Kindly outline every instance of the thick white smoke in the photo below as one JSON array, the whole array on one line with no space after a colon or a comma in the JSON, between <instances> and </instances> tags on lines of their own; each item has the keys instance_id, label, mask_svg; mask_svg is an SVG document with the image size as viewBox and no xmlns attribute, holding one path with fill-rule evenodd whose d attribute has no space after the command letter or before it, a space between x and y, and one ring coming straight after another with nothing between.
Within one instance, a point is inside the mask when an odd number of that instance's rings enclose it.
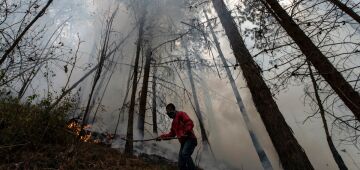
<instances>
[{"instance_id":1,"label":"thick white smoke","mask_svg":"<svg viewBox=\"0 0 360 170\"><path fill-rule=\"evenodd\" d=\"M137 36L137 8L128 4L151 0L103 0L99 1L93 0L64 0L55 1L48 13L40 22L52 25L50 29L66 21L66 25L63 30L61 40L75 50L77 43L77 33L83 42L80 49L80 60L70 84L73 83L85 73L84 68L88 65L93 66L98 60L98 56L106 20L118 7L118 11L113 24L114 37L110 40L117 43L126 37L126 40L114 57L114 61L106 63L109 70L106 74L95 98L95 104L90 115L91 119L100 99L104 92L106 84L111 74L111 79L105 93L92 130L100 132L114 132L119 114L121 119L118 134L123 137L126 133L127 111L119 109L130 99L126 98L127 84L132 68ZM184 89L173 87L180 96L167 92L163 94L165 102L171 102L176 104L178 109L188 113L196 125L196 134L199 139L199 144L193 155L201 167L205 169L262 169L259 159L252 144L230 86L223 73L221 81L216 72L199 69L194 69L199 99L200 107L205 119L210 140L216 161L209 152L205 152L201 146L199 125L191 103ZM287 91L281 93L277 98L277 103L298 140L316 169L338 169L332 158L327 145L321 122L316 120L307 124L298 123L303 121L309 108L304 107L302 101L303 87L292 87ZM146 37L153 48L165 42L178 37L190 28L181 22L190 23L191 18L199 16L180 0L155 0L148 3L146 9L148 13L146 19ZM259 115L254 106L248 90L245 85L240 72L240 76L236 80L249 115L251 123L274 168L274 169L282 169L278 157ZM177 153L180 147L177 141L135 143L135 149L137 153L155 154L166 157L171 160L177 161ZM156 51L156 58L164 62L173 60L177 57L183 58L184 52L177 40L171 47L178 48L173 51L169 49L170 43ZM347 153L340 152L349 168L354 169L359 162L360 158L359 151L352 146L342 146L338 149L346 149ZM179 77L174 69L174 65L170 64L159 69L166 77L168 81L182 86ZM89 91L93 78L89 77L86 82L81 85L81 101L84 107L87 100ZM234 63L234 58L226 37L219 37L226 58ZM163 115L159 115L159 121L163 123L159 128L159 133L168 131L170 120ZM65 75L59 74L54 80L54 89L58 90L62 88ZM38 93L43 93L44 79L39 78L33 85ZM189 81L184 68L179 75L184 82L186 89L190 91ZM118 137L111 147L123 149L124 141ZM151 126L147 124L145 138L156 137L151 131ZM202 53L205 59L212 62L212 57L207 53ZM159 112L164 113L163 105L159 104ZM149 109L146 120L150 122L151 118ZM238 74L240 70L234 70L234 77ZM139 134L135 134L134 139L139 138ZM148 101L147 108L152 106ZM353 162L351 156L358 162ZM143 84L139 83L139 89ZM216 16L213 12L212 17ZM80 109L77 113L81 113Z\"/></svg>"}]
</instances>

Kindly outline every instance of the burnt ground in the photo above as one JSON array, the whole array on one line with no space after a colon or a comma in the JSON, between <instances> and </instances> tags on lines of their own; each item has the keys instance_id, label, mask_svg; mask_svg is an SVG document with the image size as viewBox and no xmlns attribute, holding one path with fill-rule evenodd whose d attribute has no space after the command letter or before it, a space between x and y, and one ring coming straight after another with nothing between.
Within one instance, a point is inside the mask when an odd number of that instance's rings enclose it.
<instances>
[{"instance_id":1,"label":"burnt ground","mask_svg":"<svg viewBox=\"0 0 360 170\"><path fill-rule=\"evenodd\" d=\"M110 169L143 170L171 170L176 169L176 163L173 162L159 156L142 154L138 157L125 155L114 149L101 145L89 143L80 143L80 144L68 146L66 147L58 145L54 145L42 146L35 150L24 146L10 149L1 149L0 154L0 169L67 169L103 169L105 170Z\"/></svg>"}]
</instances>

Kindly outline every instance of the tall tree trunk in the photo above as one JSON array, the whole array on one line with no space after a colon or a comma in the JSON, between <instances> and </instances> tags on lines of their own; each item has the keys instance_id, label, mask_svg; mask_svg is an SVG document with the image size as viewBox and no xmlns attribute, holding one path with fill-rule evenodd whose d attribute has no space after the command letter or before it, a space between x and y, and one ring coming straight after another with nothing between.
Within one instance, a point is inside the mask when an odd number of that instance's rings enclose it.
<instances>
[{"instance_id":1,"label":"tall tree trunk","mask_svg":"<svg viewBox=\"0 0 360 170\"><path fill-rule=\"evenodd\" d=\"M137 43L136 54L135 62L134 67L134 73L133 77L132 90L130 102L128 119L127 130L127 138L125 146L125 153L129 155L133 155L133 141L132 143L133 137L133 128L134 116L135 102L136 96L137 84L139 64L140 54L143 38L144 31L145 17L146 13L144 12L143 16L140 19L139 31Z\"/></svg>"},{"instance_id":2,"label":"tall tree trunk","mask_svg":"<svg viewBox=\"0 0 360 170\"><path fill-rule=\"evenodd\" d=\"M146 52L146 56L144 68L144 74L142 87L141 92L139 107L138 127L140 134L141 138L145 137L144 136L145 124L146 106L148 89L148 85L150 74L150 67L152 54L151 47L148 47L147 51Z\"/></svg>"},{"instance_id":3,"label":"tall tree trunk","mask_svg":"<svg viewBox=\"0 0 360 170\"><path fill-rule=\"evenodd\" d=\"M99 65L96 73L94 79L87 104L83 117L82 127L83 126L87 124L88 124L89 115L90 109L90 104L93 98L93 96L97 83L101 76L105 60L107 58L108 48L110 37L113 19L114 19L116 12L114 12L108 22L106 27L104 40L102 45L99 57Z\"/></svg>"},{"instance_id":4,"label":"tall tree trunk","mask_svg":"<svg viewBox=\"0 0 360 170\"><path fill-rule=\"evenodd\" d=\"M214 32L214 30L211 24L207 14L205 10L204 9L205 16L208 23L208 25L216 47L222 62L233 91L234 94L239 108L247 128L253 144L257 153L263 168L266 170L270 170L273 169L271 163L268 158L257 137L253 130L252 124L250 122L247 111L246 110L240 94L237 88L236 83L232 75L227 62L221 49L220 44Z\"/></svg>"},{"instance_id":5,"label":"tall tree trunk","mask_svg":"<svg viewBox=\"0 0 360 170\"><path fill-rule=\"evenodd\" d=\"M195 112L197 117L199 121L199 123L201 134L202 140L204 143L208 143L209 142L208 139L203 121L203 118L201 113L200 106L198 99L197 94L193 77L191 68L191 64L190 62L188 49L187 45L184 44L188 44L187 43L183 41L183 44L185 49L186 55L185 53L186 59L187 73L189 77L192 92L195 108Z\"/></svg>"},{"instance_id":6,"label":"tall tree trunk","mask_svg":"<svg viewBox=\"0 0 360 170\"><path fill-rule=\"evenodd\" d=\"M104 85L106 77L107 74L110 69L105 69L103 73L100 75L102 75L97 84L97 86L94 90L94 93L92 97L92 100L89 106L89 112L93 112L94 112L94 116L93 115L93 119L95 115L97 111L96 110L97 110L97 106L100 106L101 104L101 100L103 100L99 96L101 92L104 88ZM93 110L95 106L95 109L96 107L95 112Z\"/></svg>"},{"instance_id":7,"label":"tall tree trunk","mask_svg":"<svg viewBox=\"0 0 360 170\"><path fill-rule=\"evenodd\" d=\"M156 92L157 93L156 89L157 73L157 67L155 66L153 70L152 88L152 117L153 129L153 133L157 134L158 133L157 124L157 96Z\"/></svg>"},{"instance_id":8,"label":"tall tree trunk","mask_svg":"<svg viewBox=\"0 0 360 170\"><path fill-rule=\"evenodd\" d=\"M103 67L102 66L100 63L100 67L99 67L94 79L94 81L92 85L91 91L90 92L89 97L85 111L83 116L83 120L82 124L83 126L87 124L88 124L89 114L90 108L90 104L93 98L93 94L95 90L96 85L100 77L101 71L98 71L102 69L99 69Z\"/></svg>"},{"instance_id":9,"label":"tall tree trunk","mask_svg":"<svg viewBox=\"0 0 360 170\"><path fill-rule=\"evenodd\" d=\"M360 16L353 10L345 4L343 3L339 0L327 0L332 3L336 6L341 10L347 14L357 22L360 24Z\"/></svg>"},{"instance_id":10,"label":"tall tree trunk","mask_svg":"<svg viewBox=\"0 0 360 170\"><path fill-rule=\"evenodd\" d=\"M21 40L26 33L40 17L45 13L47 9L51 4L54 1L52 0L48 0L48 2L47 3L35 17L24 29L20 34L15 40L12 45L8 48L2 56L0 60L0 66L2 65L8 56L15 48Z\"/></svg>"},{"instance_id":11,"label":"tall tree trunk","mask_svg":"<svg viewBox=\"0 0 360 170\"><path fill-rule=\"evenodd\" d=\"M277 0L261 0L266 7L269 11L273 15L288 34L295 42L300 48L302 52L311 63L315 67L319 73L329 84L345 104L353 113L358 121L360 121L360 96L358 92L350 85L336 68L332 64L322 52L316 46L311 40L300 28L280 5Z\"/></svg>"},{"instance_id":12,"label":"tall tree trunk","mask_svg":"<svg viewBox=\"0 0 360 170\"><path fill-rule=\"evenodd\" d=\"M93 118L91 124L94 124L95 122L96 117L100 107L104 98L108 88L111 80L116 68L116 64L112 65L114 66L110 65L108 70L104 73L104 76L103 80L105 80L106 73L110 70L111 70L111 72L105 86L102 94L96 107ZM103 81L99 83L99 86L102 86L103 88ZM115 54L112 59L113 62L114 60ZM100 88L99 91L100 93ZM96 94L95 96L97 96Z\"/></svg>"},{"instance_id":13,"label":"tall tree trunk","mask_svg":"<svg viewBox=\"0 0 360 170\"><path fill-rule=\"evenodd\" d=\"M123 100L122 106L119 111L119 115L118 117L116 126L114 132L114 136L116 136L118 127L120 123L121 114L122 116L123 114L121 121L122 122L124 121L124 117L123 113L125 109L126 102L129 94L130 89L130 85L132 77L133 77L132 74L133 73L131 69L129 69L129 71L127 83L125 96Z\"/></svg>"},{"instance_id":14,"label":"tall tree trunk","mask_svg":"<svg viewBox=\"0 0 360 170\"><path fill-rule=\"evenodd\" d=\"M255 105L262 119L276 150L277 150L279 157L284 169L298 170L302 169L311 170L313 168L308 158L294 136L291 129L287 124L276 103L272 97L271 91L270 91L262 77L258 66L253 59L250 53L246 47L234 21L223 0L212 0L215 9L224 28L233 50L235 57L239 63L251 94Z\"/></svg>"},{"instance_id":15,"label":"tall tree trunk","mask_svg":"<svg viewBox=\"0 0 360 170\"><path fill-rule=\"evenodd\" d=\"M310 77L312 82L315 95L316 101L319 107L319 111L322 119L325 132L327 141L332 154L334 159L336 162L340 170L346 170L348 169L345 164L341 156L337 150L333 142L327 125L327 121L325 115L325 110L322 103L318 90L318 86L316 81L314 77L310 62L308 61L307 60L308 64L310 73Z\"/></svg>"}]
</instances>

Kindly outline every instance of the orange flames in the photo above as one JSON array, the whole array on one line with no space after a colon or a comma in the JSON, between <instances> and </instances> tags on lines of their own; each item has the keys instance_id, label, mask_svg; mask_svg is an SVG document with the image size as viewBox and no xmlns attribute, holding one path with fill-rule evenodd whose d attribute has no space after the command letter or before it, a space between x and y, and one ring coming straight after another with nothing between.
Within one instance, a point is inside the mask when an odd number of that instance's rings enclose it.
<instances>
[{"instance_id":1,"label":"orange flames","mask_svg":"<svg viewBox=\"0 0 360 170\"><path fill-rule=\"evenodd\" d=\"M67 128L74 132L77 136L80 136L80 137L80 140L84 142L92 142L91 139L92 135L90 131L86 130L87 129L91 128L91 125L85 125L83 129L83 133L85 134L80 135L81 131L82 131L81 124L80 124L75 120L70 120L67 126Z\"/></svg>"},{"instance_id":2,"label":"orange flames","mask_svg":"<svg viewBox=\"0 0 360 170\"><path fill-rule=\"evenodd\" d=\"M114 137L114 135L107 133L105 133L101 134L105 137L102 139L93 137L96 136L96 132L94 135L89 129L91 128L91 125L85 125L82 130L81 125L79 122L73 119L68 122L67 128L74 132L76 135L80 137L80 141L85 142L100 144L105 144L104 139L108 144Z\"/></svg>"}]
</instances>

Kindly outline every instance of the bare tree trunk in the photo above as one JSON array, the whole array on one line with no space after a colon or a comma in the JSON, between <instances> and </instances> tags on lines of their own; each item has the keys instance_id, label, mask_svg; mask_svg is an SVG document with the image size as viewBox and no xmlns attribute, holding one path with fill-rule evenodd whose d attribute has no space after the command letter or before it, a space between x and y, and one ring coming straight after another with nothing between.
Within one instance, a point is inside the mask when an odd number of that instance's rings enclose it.
<instances>
[{"instance_id":1,"label":"bare tree trunk","mask_svg":"<svg viewBox=\"0 0 360 170\"><path fill-rule=\"evenodd\" d=\"M120 123L120 120L122 114L122 116L121 122L125 121L124 120L124 116L123 113L125 109L126 102L129 94L130 88L131 80L133 76L132 75L133 71L130 69L129 71L127 83L125 96L123 100L122 106L119 111L119 114L116 126L114 132L114 136L116 136L118 127Z\"/></svg>"},{"instance_id":2,"label":"bare tree trunk","mask_svg":"<svg viewBox=\"0 0 360 170\"><path fill-rule=\"evenodd\" d=\"M54 0L49 0L45 6L42 9L35 17L24 29L21 33L15 40L11 46L10 45L9 49L5 50L5 52L1 58L0 61L0 66L2 65L8 56L15 48L21 40L26 33L33 25L45 12L49 6L50 6L53 1Z\"/></svg>"},{"instance_id":3,"label":"bare tree trunk","mask_svg":"<svg viewBox=\"0 0 360 170\"><path fill-rule=\"evenodd\" d=\"M133 129L134 115L135 103L136 95L138 74L140 54L143 38L144 31L145 17L146 13L144 12L143 16L140 18L139 35L137 43L136 55L134 67L134 73L132 86L132 90L130 102L128 119L127 130L127 138L125 146L125 153L129 155L133 155L133 141L132 143L133 137Z\"/></svg>"},{"instance_id":4,"label":"bare tree trunk","mask_svg":"<svg viewBox=\"0 0 360 170\"><path fill-rule=\"evenodd\" d=\"M99 105L101 105L101 100L103 100L99 96L101 92L104 88L104 85L106 77L107 74L110 69L109 67L108 69L106 69L101 73L101 77L98 81L97 86L94 90L94 93L92 97L92 100L89 106L89 112L93 112L94 107L96 108L94 114L96 114L97 111L96 110ZM95 115L92 117L94 118ZM109 78L108 80L110 81ZM105 67L104 65L103 67Z\"/></svg>"},{"instance_id":5,"label":"bare tree trunk","mask_svg":"<svg viewBox=\"0 0 360 170\"><path fill-rule=\"evenodd\" d=\"M212 0L213 4L232 47L235 57L239 63L251 94L255 105L262 119L277 152L284 169L299 170L311 170L313 168L308 158L294 136L292 131L286 122L277 105L272 96L271 92L263 79L258 66L253 59L250 53L246 47L234 21L223 0Z\"/></svg>"},{"instance_id":6,"label":"bare tree trunk","mask_svg":"<svg viewBox=\"0 0 360 170\"><path fill-rule=\"evenodd\" d=\"M138 127L140 134L140 135L143 139L144 135L145 125L146 106L148 89L148 85L150 74L150 67L152 54L151 47L149 46L146 52L146 56L144 68L144 74L142 87L141 92L139 107Z\"/></svg>"},{"instance_id":7,"label":"bare tree trunk","mask_svg":"<svg viewBox=\"0 0 360 170\"><path fill-rule=\"evenodd\" d=\"M269 11L273 15L288 34L295 42L300 48L302 52L311 63L316 69L319 73L329 84L332 88L338 95L344 103L353 113L358 121L360 121L360 96L358 92L349 84L341 74L332 64L322 52L316 46L311 40L300 28L288 14L280 5L277 0L262 0L263 3Z\"/></svg>"},{"instance_id":8,"label":"bare tree trunk","mask_svg":"<svg viewBox=\"0 0 360 170\"><path fill-rule=\"evenodd\" d=\"M316 101L319 107L319 111L322 119L325 132L327 141L332 154L334 159L336 162L340 170L346 170L348 169L343 160L341 156L337 150L333 142L328 128L327 121L325 115L325 110L322 103L318 90L318 86L313 74L313 72L311 68L311 65L309 61L307 61L308 63L310 73L310 77L312 82L315 95Z\"/></svg>"},{"instance_id":9,"label":"bare tree trunk","mask_svg":"<svg viewBox=\"0 0 360 170\"><path fill-rule=\"evenodd\" d=\"M221 49L220 44L215 34L212 26L210 22L207 14L205 10L204 9L205 16L211 33L216 47L222 62L233 91L234 94L239 108L247 128L252 141L253 145L254 146L259 158L262 165L265 170L269 170L273 169L270 161L267 156L258 139L256 135L253 131L253 128L250 122L247 111L246 110L240 94L237 88L236 83L232 75L227 62Z\"/></svg>"},{"instance_id":10,"label":"bare tree trunk","mask_svg":"<svg viewBox=\"0 0 360 170\"><path fill-rule=\"evenodd\" d=\"M102 73L102 71L107 54L109 42L111 31L112 26L112 22L115 16L116 12L115 11L107 24L104 40L100 53L99 60L99 66L94 78L93 84L90 92L89 97L86 108L84 114L82 124L82 126L88 124L89 114L90 108L90 104L92 100L94 91L98 81L99 80Z\"/></svg>"},{"instance_id":11,"label":"bare tree trunk","mask_svg":"<svg viewBox=\"0 0 360 170\"><path fill-rule=\"evenodd\" d=\"M339 0L327 0L332 3L336 6L341 10L347 14L351 17L357 22L360 24L360 16L354 11L349 7L347 6Z\"/></svg>"},{"instance_id":12,"label":"bare tree trunk","mask_svg":"<svg viewBox=\"0 0 360 170\"><path fill-rule=\"evenodd\" d=\"M157 134L158 133L157 124L157 101L156 101L157 96L156 92L157 93L156 89L157 73L157 67L155 66L153 70L152 87L152 117L153 129L153 133Z\"/></svg>"},{"instance_id":13,"label":"bare tree trunk","mask_svg":"<svg viewBox=\"0 0 360 170\"><path fill-rule=\"evenodd\" d=\"M105 96L107 90L109 86L111 80L116 68L116 64L114 64L113 67L110 65L106 72L104 74L104 76L103 80L105 79L106 75L106 74L108 71L109 70L111 70L111 72L105 86L102 94L95 110L93 118L91 124L94 124L97 114L102 103L103 99ZM99 86L103 86L103 82L100 82ZM115 56L115 54L112 59L113 62ZM97 96L96 94L95 96Z\"/></svg>"},{"instance_id":14,"label":"bare tree trunk","mask_svg":"<svg viewBox=\"0 0 360 170\"><path fill-rule=\"evenodd\" d=\"M90 108L90 104L93 98L93 94L95 90L96 85L100 77L102 68L103 66L103 62L100 62L99 65L97 72L96 72L94 80L92 86L89 96L89 97L85 111L83 116L83 120L82 124L83 126L87 124L88 124L89 114Z\"/></svg>"},{"instance_id":15,"label":"bare tree trunk","mask_svg":"<svg viewBox=\"0 0 360 170\"><path fill-rule=\"evenodd\" d=\"M198 99L196 90L195 85L193 78L191 67L191 65L189 57L187 45L184 45L187 43L183 41L186 54L185 55L186 57L187 73L189 77L191 87L192 91L193 98L195 107L195 112L197 117L199 121L199 123L201 134L202 139L203 143L207 143L209 142L208 139L203 121L203 118L201 113L200 106Z\"/></svg>"}]
</instances>

